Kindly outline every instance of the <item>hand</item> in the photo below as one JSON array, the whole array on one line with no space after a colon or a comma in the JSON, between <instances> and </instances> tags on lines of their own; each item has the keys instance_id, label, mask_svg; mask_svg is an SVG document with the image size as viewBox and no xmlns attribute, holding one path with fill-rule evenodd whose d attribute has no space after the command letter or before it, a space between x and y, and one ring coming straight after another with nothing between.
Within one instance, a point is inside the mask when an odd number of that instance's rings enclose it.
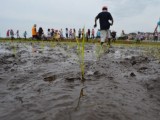
<instances>
[{"instance_id":1,"label":"hand","mask_svg":"<svg viewBox=\"0 0 160 120\"><path fill-rule=\"evenodd\" d=\"M110 23L111 27L113 24L114 23Z\"/></svg>"},{"instance_id":2,"label":"hand","mask_svg":"<svg viewBox=\"0 0 160 120\"><path fill-rule=\"evenodd\" d=\"M97 26L97 24L95 22L94 28L98 27Z\"/></svg>"}]
</instances>

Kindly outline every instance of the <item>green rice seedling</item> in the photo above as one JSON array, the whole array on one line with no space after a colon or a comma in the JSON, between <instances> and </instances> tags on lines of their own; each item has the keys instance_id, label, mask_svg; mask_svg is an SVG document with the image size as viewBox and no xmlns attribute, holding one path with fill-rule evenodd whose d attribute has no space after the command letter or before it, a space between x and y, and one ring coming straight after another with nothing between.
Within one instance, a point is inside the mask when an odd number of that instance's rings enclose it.
<instances>
[{"instance_id":1,"label":"green rice seedling","mask_svg":"<svg viewBox=\"0 0 160 120\"><path fill-rule=\"evenodd\" d=\"M85 38L83 33L83 38L82 43L81 45L78 39L76 39L77 43L77 52L79 60L81 72L81 80L83 81L86 79L84 78L85 68L84 58L85 52L84 54L85 50ZM85 33L85 32L84 31L84 33Z\"/></svg>"},{"instance_id":2,"label":"green rice seedling","mask_svg":"<svg viewBox=\"0 0 160 120\"><path fill-rule=\"evenodd\" d=\"M98 60L99 60L101 56L105 53L107 53L110 47L110 45L108 45L104 44L103 46L98 43L97 45L96 43L96 48L95 52L97 59Z\"/></svg>"},{"instance_id":3,"label":"green rice seedling","mask_svg":"<svg viewBox=\"0 0 160 120\"><path fill-rule=\"evenodd\" d=\"M99 60L101 55L103 52L102 46L98 43L99 44L95 44L96 46L95 52L97 60Z\"/></svg>"},{"instance_id":4,"label":"green rice seedling","mask_svg":"<svg viewBox=\"0 0 160 120\"><path fill-rule=\"evenodd\" d=\"M150 47L146 50L149 55L151 55L156 58L160 61L160 46L152 46Z\"/></svg>"}]
</instances>

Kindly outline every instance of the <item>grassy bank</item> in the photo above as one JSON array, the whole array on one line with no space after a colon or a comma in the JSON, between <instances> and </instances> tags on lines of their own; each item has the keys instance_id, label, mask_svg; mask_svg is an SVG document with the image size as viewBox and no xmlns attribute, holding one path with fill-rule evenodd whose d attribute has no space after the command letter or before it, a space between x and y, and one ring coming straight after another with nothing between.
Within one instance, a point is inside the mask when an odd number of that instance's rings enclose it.
<instances>
[{"instance_id":1,"label":"grassy bank","mask_svg":"<svg viewBox=\"0 0 160 120\"><path fill-rule=\"evenodd\" d=\"M31 41L35 42L39 42L43 41L44 43L44 41L48 42L52 42L50 41L55 42L77 42L76 39L63 39L58 41L56 40L38 40L26 39L20 38L22 39L16 39L12 40L8 38L0 38L0 42L5 42L9 41L16 42L33 42ZM123 40L116 40L116 42L112 42L112 44L133 44L140 45L138 44L149 45L160 45L160 42L145 41L143 41L139 43L135 42L135 40L129 40L131 41ZM92 43L97 43L101 40L99 39L88 39L90 40L85 40L85 42ZM80 43L81 41L82 43L83 39L79 39L78 39Z\"/></svg>"}]
</instances>

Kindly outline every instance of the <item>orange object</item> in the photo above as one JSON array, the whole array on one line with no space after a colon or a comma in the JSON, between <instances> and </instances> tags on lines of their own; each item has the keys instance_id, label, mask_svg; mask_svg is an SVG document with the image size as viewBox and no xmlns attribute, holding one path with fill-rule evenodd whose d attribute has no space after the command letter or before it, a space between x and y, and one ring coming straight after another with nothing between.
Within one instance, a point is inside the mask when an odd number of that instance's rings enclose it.
<instances>
[{"instance_id":1,"label":"orange object","mask_svg":"<svg viewBox=\"0 0 160 120\"><path fill-rule=\"evenodd\" d=\"M35 35L37 35L36 28L34 25L32 28L32 36Z\"/></svg>"}]
</instances>

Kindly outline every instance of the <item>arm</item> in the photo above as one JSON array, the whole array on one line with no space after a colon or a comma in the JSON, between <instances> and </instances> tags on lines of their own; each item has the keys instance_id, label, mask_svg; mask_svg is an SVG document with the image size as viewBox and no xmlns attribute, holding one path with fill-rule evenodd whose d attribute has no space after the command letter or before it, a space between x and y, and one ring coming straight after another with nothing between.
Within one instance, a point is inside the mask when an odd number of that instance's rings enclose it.
<instances>
[{"instance_id":1,"label":"arm","mask_svg":"<svg viewBox=\"0 0 160 120\"><path fill-rule=\"evenodd\" d=\"M111 25L113 25L114 21L112 17L111 21Z\"/></svg>"},{"instance_id":2,"label":"arm","mask_svg":"<svg viewBox=\"0 0 160 120\"><path fill-rule=\"evenodd\" d=\"M110 13L110 17L111 25L113 25L114 21L112 15Z\"/></svg>"}]
</instances>

